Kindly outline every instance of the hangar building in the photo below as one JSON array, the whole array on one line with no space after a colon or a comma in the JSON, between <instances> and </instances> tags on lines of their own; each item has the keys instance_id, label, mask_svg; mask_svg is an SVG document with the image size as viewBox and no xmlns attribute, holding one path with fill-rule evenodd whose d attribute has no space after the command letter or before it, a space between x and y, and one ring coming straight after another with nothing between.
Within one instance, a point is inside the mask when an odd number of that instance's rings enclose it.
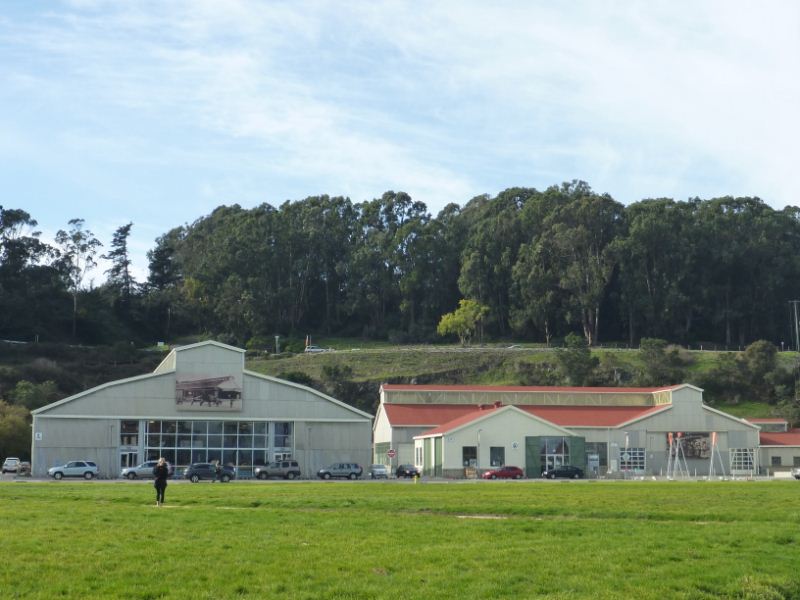
<instances>
[{"instance_id":1,"label":"hangar building","mask_svg":"<svg viewBox=\"0 0 800 600\"><path fill-rule=\"evenodd\" d=\"M538 477L544 469L567 464L583 467L589 476L614 477L664 475L677 464L688 475L708 475L714 457L714 474L751 475L758 473L759 426L702 404L702 390L689 384L652 388L506 387L447 385L384 385L381 389L380 403L374 423L373 461L386 464L414 464L427 475L458 478L478 475L489 468L511 464L523 468L528 477ZM386 453L394 449L392 460Z\"/></svg>"},{"instance_id":2,"label":"hangar building","mask_svg":"<svg viewBox=\"0 0 800 600\"><path fill-rule=\"evenodd\" d=\"M163 456L179 469L192 463L217 460L236 466L245 478L252 467L276 460L292 458L299 462L303 476L312 476L320 468L336 461L369 463L372 416L333 398L305 386L245 370L245 351L212 340L173 349L152 373L103 384L33 411L32 470L34 476L45 476L49 467L73 460L91 460L98 464L100 477L118 477L122 468Z\"/></svg>"}]
</instances>

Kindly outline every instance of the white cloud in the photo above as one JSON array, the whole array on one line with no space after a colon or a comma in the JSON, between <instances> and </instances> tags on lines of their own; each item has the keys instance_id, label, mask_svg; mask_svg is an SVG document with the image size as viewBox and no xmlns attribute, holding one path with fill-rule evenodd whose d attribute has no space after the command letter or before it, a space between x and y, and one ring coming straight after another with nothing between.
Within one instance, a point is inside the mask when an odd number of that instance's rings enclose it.
<instances>
[{"instance_id":1,"label":"white cloud","mask_svg":"<svg viewBox=\"0 0 800 600\"><path fill-rule=\"evenodd\" d=\"M796 202L792 173L798 161L800 85L800 6L793 2L621 2L529 3L287 2L187 0L177 2L72 0L38 14L35 4L0 21L0 121L0 155L15 167L0 172L35 209L37 199L16 172L42 173L40 195L59 190L72 215L109 223L109 231L130 220L150 237L137 243L145 247L171 227L200 217L221 203L274 203L321 193L348 195L355 201L376 197L388 189L405 189L435 212L444 205L516 185L546 186L578 177L628 203L647 196L759 194L777 207ZM43 212L28 209L41 222Z\"/></svg>"}]
</instances>

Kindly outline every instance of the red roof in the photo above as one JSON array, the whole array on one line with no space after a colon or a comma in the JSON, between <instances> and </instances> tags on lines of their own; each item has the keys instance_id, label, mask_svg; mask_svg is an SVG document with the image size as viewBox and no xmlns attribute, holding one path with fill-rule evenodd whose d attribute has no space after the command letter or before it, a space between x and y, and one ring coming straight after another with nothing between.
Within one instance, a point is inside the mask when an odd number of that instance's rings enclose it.
<instances>
[{"instance_id":1,"label":"red roof","mask_svg":"<svg viewBox=\"0 0 800 600\"><path fill-rule=\"evenodd\" d=\"M760 432L760 444L763 446L800 446L800 432L793 432L789 433L781 432Z\"/></svg>"},{"instance_id":2,"label":"red roof","mask_svg":"<svg viewBox=\"0 0 800 600\"><path fill-rule=\"evenodd\" d=\"M631 406L519 406L524 410L554 424L565 427L615 427L637 418L663 410L672 405L663 405L653 407Z\"/></svg>"},{"instance_id":3,"label":"red roof","mask_svg":"<svg viewBox=\"0 0 800 600\"><path fill-rule=\"evenodd\" d=\"M382 389L388 391L426 392L430 391L453 392L497 392L514 393L537 392L562 392L585 393L652 393L665 390L676 389L680 385L674 385L658 387L639 388L623 387L569 387L547 386L491 386L469 385L424 385L402 384L383 384Z\"/></svg>"},{"instance_id":4,"label":"red roof","mask_svg":"<svg viewBox=\"0 0 800 600\"><path fill-rule=\"evenodd\" d=\"M561 427L617 427L631 420L666 409L671 405L651 407L643 406L561 406L515 405L521 410ZM502 407L491 407L480 409L475 405L453 405L383 404L390 422L394 426L430 426L435 428L425 432L424 435L450 431L475 420Z\"/></svg>"},{"instance_id":5,"label":"red roof","mask_svg":"<svg viewBox=\"0 0 800 600\"><path fill-rule=\"evenodd\" d=\"M431 405L409 404L393 404L381 404L392 426L437 426L457 418L464 414L477 410L476 404L439 404Z\"/></svg>"}]
</instances>

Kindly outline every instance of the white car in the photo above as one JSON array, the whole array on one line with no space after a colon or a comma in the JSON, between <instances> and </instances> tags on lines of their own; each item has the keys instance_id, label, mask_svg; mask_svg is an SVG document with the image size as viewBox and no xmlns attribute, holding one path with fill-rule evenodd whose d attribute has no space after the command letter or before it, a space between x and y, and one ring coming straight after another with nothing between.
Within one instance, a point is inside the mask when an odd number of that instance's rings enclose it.
<instances>
[{"instance_id":1,"label":"white car","mask_svg":"<svg viewBox=\"0 0 800 600\"><path fill-rule=\"evenodd\" d=\"M11 472L17 473L19 464L20 462L19 458L13 457L9 457L5 459L5 460L2 466L2 473Z\"/></svg>"},{"instance_id":2,"label":"white car","mask_svg":"<svg viewBox=\"0 0 800 600\"><path fill-rule=\"evenodd\" d=\"M800 467L796 467L791 470L791 472L792 476L796 479L800 480Z\"/></svg>"},{"instance_id":3,"label":"white car","mask_svg":"<svg viewBox=\"0 0 800 600\"><path fill-rule=\"evenodd\" d=\"M306 345L304 352L309 353L314 353L324 352L328 351L324 348L318 346L311 345L307 346Z\"/></svg>"},{"instance_id":4,"label":"white car","mask_svg":"<svg viewBox=\"0 0 800 600\"><path fill-rule=\"evenodd\" d=\"M48 470L48 474L55 479L59 480L64 477L83 477L88 480L98 475L98 468L95 462L89 461L70 461L63 465L53 467Z\"/></svg>"}]
</instances>

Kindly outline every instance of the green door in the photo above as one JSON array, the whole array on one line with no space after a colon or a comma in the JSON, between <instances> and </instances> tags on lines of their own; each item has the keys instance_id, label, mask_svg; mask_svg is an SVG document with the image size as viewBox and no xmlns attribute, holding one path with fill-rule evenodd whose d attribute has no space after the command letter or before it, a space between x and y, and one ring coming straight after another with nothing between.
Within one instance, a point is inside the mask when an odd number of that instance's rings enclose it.
<instances>
[{"instance_id":1,"label":"green door","mask_svg":"<svg viewBox=\"0 0 800 600\"><path fill-rule=\"evenodd\" d=\"M570 451L570 461L573 466L576 466L586 471L587 465L585 447L585 437L569 437Z\"/></svg>"},{"instance_id":2,"label":"green door","mask_svg":"<svg viewBox=\"0 0 800 600\"><path fill-rule=\"evenodd\" d=\"M442 437L438 437L434 439L434 462L433 477L442 477L442 464L443 460L442 453Z\"/></svg>"},{"instance_id":3,"label":"green door","mask_svg":"<svg viewBox=\"0 0 800 600\"><path fill-rule=\"evenodd\" d=\"M539 436L531 436L525 438L525 473L527 478L536 478L540 477L542 469L541 460L541 442Z\"/></svg>"}]
</instances>

